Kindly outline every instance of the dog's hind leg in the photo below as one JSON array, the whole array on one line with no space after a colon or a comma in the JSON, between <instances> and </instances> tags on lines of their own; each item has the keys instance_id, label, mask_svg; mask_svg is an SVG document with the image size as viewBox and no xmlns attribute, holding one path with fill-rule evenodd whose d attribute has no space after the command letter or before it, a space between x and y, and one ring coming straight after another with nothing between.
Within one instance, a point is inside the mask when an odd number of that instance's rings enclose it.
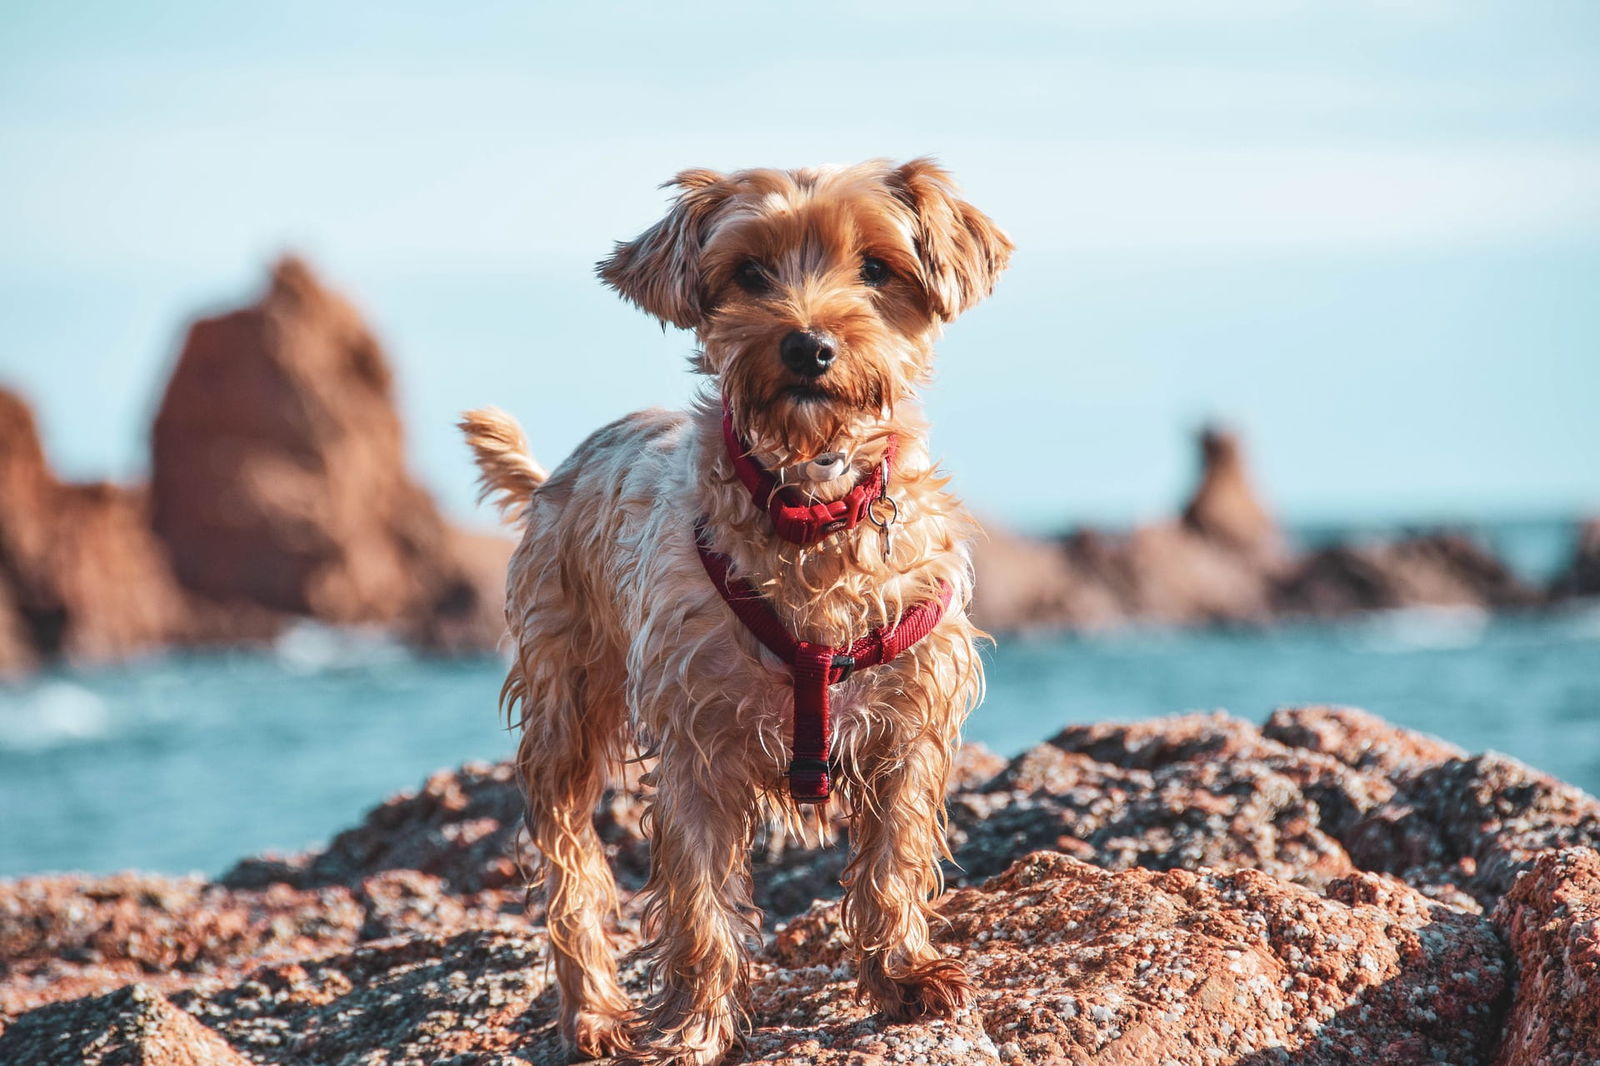
<instances>
[{"instance_id":1,"label":"dog's hind leg","mask_svg":"<svg viewBox=\"0 0 1600 1066\"><path fill-rule=\"evenodd\" d=\"M561 1032L579 1056L598 1057L624 1050L631 1005L620 987L605 921L617 908L617 889L593 821L609 769L619 761L624 731L622 698L616 679L621 674L580 658L571 640L521 647L514 673L523 707L522 732L516 763L527 801L527 820L532 841L540 853L546 922L561 999ZM585 626L546 629L568 635Z\"/></svg>"}]
</instances>

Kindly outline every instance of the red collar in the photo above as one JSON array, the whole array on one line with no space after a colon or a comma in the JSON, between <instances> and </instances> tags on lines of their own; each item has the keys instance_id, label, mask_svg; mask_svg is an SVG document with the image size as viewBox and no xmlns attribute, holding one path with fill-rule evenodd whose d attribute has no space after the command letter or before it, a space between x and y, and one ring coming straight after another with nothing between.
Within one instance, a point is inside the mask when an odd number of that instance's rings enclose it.
<instances>
[{"instance_id":1,"label":"red collar","mask_svg":"<svg viewBox=\"0 0 1600 1066\"><path fill-rule=\"evenodd\" d=\"M895 455L897 443L893 436L889 437L883 459L870 476L859 482L841 499L824 503L803 503L795 487L780 485L774 475L752 458L750 446L740 438L734 427L729 406L724 397L722 427L725 447L737 475L750 494L757 508L767 512L777 536L801 546L813 545L835 533L853 528L867 518L871 505L887 494L890 465Z\"/></svg>"},{"instance_id":2,"label":"red collar","mask_svg":"<svg viewBox=\"0 0 1600 1066\"><path fill-rule=\"evenodd\" d=\"M847 679L852 672L886 663L927 636L942 618L952 598L952 588L941 581L938 597L908 607L892 625L877 628L847 645L838 647L801 641L791 635L775 611L746 580L730 575L730 559L711 548L704 518L696 526L696 543L702 563L715 588L738 618L760 642L789 667L793 698L791 761L786 772L791 797L797 804L825 803L831 791L831 729L829 687Z\"/></svg>"}]
</instances>

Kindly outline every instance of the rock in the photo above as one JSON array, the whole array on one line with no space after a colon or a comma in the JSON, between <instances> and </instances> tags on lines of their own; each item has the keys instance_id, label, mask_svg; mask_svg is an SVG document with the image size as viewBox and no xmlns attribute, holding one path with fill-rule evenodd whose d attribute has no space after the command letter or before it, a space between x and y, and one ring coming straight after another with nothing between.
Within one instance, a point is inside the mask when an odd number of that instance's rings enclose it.
<instances>
[{"instance_id":1,"label":"rock","mask_svg":"<svg viewBox=\"0 0 1600 1066\"><path fill-rule=\"evenodd\" d=\"M32 633L27 625L16 596L4 571L0 569L0 681L13 680L30 672L38 666L39 658Z\"/></svg>"},{"instance_id":2,"label":"rock","mask_svg":"<svg viewBox=\"0 0 1600 1066\"><path fill-rule=\"evenodd\" d=\"M1273 582L1283 566L1283 538L1249 486L1240 447L1235 437L1210 429L1201 436L1202 476L1181 521L1150 524L1121 537L1085 528L1056 542L1032 540L988 526L987 538L974 547L974 562L978 577L973 612L979 624L996 629L1102 629L1138 621L1181 625L1212 622L1264 621L1272 616Z\"/></svg>"},{"instance_id":3,"label":"rock","mask_svg":"<svg viewBox=\"0 0 1600 1066\"><path fill-rule=\"evenodd\" d=\"M1600 1062L1600 853L1591 848L1572 848L1541 854L1495 909L1493 921L1511 946L1517 972L1509 1015L1506 1019L1496 1066L1579 1066Z\"/></svg>"},{"instance_id":4,"label":"rock","mask_svg":"<svg viewBox=\"0 0 1600 1066\"><path fill-rule=\"evenodd\" d=\"M1540 595L1517 579L1505 564L1470 537L1456 533L1438 533L1393 541L1340 545L1318 551L1299 561L1276 590L1276 609L1284 614L1329 617L1360 611L1420 607L1495 609L1535 605Z\"/></svg>"},{"instance_id":5,"label":"rock","mask_svg":"<svg viewBox=\"0 0 1600 1066\"><path fill-rule=\"evenodd\" d=\"M271 633L272 623L253 615L234 625L216 625L213 606L193 598L176 583L164 548L149 530L148 505L144 492L105 483L69 484L58 481L48 465L30 409L20 397L0 389L0 614L0 672L18 673L40 663L60 659L79 665L118 660L178 641L227 635L242 638Z\"/></svg>"},{"instance_id":6,"label":"rock","mask_svg":"<svg viewBox=\"0 0 1600 1066\"><path fill-rule=\"evenodd\" d=\"M304 888L334 885L354 886L373 875L394 870L410 870L439 877L450 892L469 894L489 889L520 888L526 879L517 866L523 804L511 764L471 762L454 771L435 772L418 791L399 794L369 812L360 825L338 834L325 850L292 859L244 859L222 877L221 884L237 888L255 888L282 882Z\"/></svg>"},{"instance_id":7,"label":"rock","mask_svg":"<svg viewBox=\"0 0 1600 1066\"><path fill-rule=\"evenodd\" d=\"M1151 719L1132 723L1104 723L1068 726L1047 742L1050 746L1120 767L1150 770L1180 762L1231 759L1254 756L1265 750L1259 732L1248 723L1221 712L1192 714Z\"/></svg>"},{"instance_id":8,"label":"rock","mask_svg":"<svg viewBox=\"0 0 1600 1066\"><path fill-rule=\"evenodd\" d=\"M41 1066L246 1066L247 1060L204 1026L146 985L134 984L98 997L82 999L43 1008L26 1015L0 1035L0 1062Z\"/></svg>"},{"instance_id":9,"label":"rock","mask_svg":"<svg viewBox=\"0 0 1600 1066\"><path fill-rule=\"evenodd\" d=\"M973 612L980 625L996 630L1099 630L1125 625L1261 624L1285 618L1341 616L1357 612L1415 607L1497 609L1535 607L1547 602L1545 595L1520 580L1485 547L1464 533L1444 532L1394 539L1337 544L1304 554L1294 554L1252 485L1238 438L1210 428L1200 435L1202 470L1199 484L1176 521L1149 523L1121 535L1083 528L1056 540L1028 538L987 525L987 539L975 546L976 590ZM1585 532L1571 570L1554 588L1559 595L1581 595L1600 587L1600 519Z\"/></svg>"},{"instance_id":10,"label":"rock","mask_svg":"<svg viewBox=\"0 0 1600 1066\"><path fill-rule=\"evenodd\" d=\"M1394 873L1425 891L1435 886L1459 889L1490 909L1541 853L1570 846L1600 847L1600 801L1579 789L1537 771L1512 758L1492 752L1477 757L1451 760L1423 769L1395 796L1344 835L1351 856L1361 868Z\"/></svg>"},{"instance_id":11,"label":"rock","mask_svg":"<svg viewBox=\"0 0 1600 1066\"><path fill-rule=\"evenodd\" d=\"M301 892L282 886L255 893L234 893L196 877L170 878L151 875L122 874L96 878L57 876L0 882L0 959L5 959L5 980L0 982L0 1012L8 1013L67 996L96 993L141 979L161 989L181 987L201 976L238 972L263 960L297 956L355 944L364 918L363 910L350 891Z\"/></svg>"},{"instance_id":12,"label":"rock","mask_svg":"<svg viewBox=\"0 0 1600 1066\"><path fill-rule=\"evenodd\" d=\"M1240 551L1233 543L1198 534L1180 523L1150 525L1137 530L1128 538L1126 567L1135 579L1131 615L1137 621L1176 625L1224 622L1261 622L1271 618L1271 579L1277 565L1263 566L1261 556Z\"/></svg>"},{"instance_id":13,"label":"rock","mask_svg":"<svg viewBox=\"0 0 1600 1066\"><path fill-rule=\"evenodd\" d=\"M334 885L357 886L370 876L396 871L416 871L440 878L447 892L470 895L487 892L522 892L536 863L522 830L523 802L511 763L474 763L432 775L418 792L400 794L368 812L361 825L338 834L325 850L288 858L270 856L241 859L219 882L231 888L258 889L275 883L310 888ZM837 848L803 847L764 837L755 848L759 902L772 918L790 917L819 897L837 893L844 852ZM619 783L604 793L596 821L610 863L625 892L638 891L648 872L648 845L639 823L645 807L641 764L630 764ZM980 744L962 746L955 759L952 789L970 788L986 781L1007 764ZM836 841L844 840L845 820L836 806L829 834Z\"/></svg>"},{"instance_id":14,"label":"rock","mask_svg":"<svg viewBox=\"0 0 1600 1066\"><path fill-rule=\"evenodd\" d=\"M982 626L1013 632L1062 629L1099 630L1126 623L1128 611L1117 594L1092 577L1059 543L1033 539L1009 531L995 523L985 522L983 535L971 547L977 578L971 610L973 618Z\"/></svg>"},{"instance_id":15,"label":"rock","mask_svg":"<svg viewBox=\"0 0 1600 1066\"><path fill-rule=\"evenodd\" d=\"M547 945L543 937L502 932L471 931L448 937L425 935L379 942L350 952L294 963L275 964L257 971L250 980L215 992L193 992L175 997L176 1002L256 1063L299 1064L381 1061L396 1066L481 1063L484 1056L518 1053L510 1062L523 1062L530 1039L552 1043L554 1034L541 1032L553 1018L547 987Z\"/></svg>"},{"instance_id":16,"label":"rock","mask_svg":"<svg viewBox=\"0 0 1600 1066\"><path fill-rule=\"evenodd\" d=\"M785 927L752 961L750 1006L752 1033L742 1061L772 1063L1177 1062L1487 1062L1507 973L1501 948L1487 920L1436 904L1396 883L1365 874L1334 882L1323 896L1259 873L1105 872L1056 853L1028 855L993 881L955 893L942 904L935 945L962 958L979 989L975 1005L949 1021L889 1026L854 999L853 974L836 904L819 905ZM274 962L241 981L173 994L172 1003L254 1063L341 1063L379 1048L392 1064L561 1061L543 936L469 930L452 936L412 935L306 960ZM644 995L649 975L636 954L621 966L624 985L636 1000ZM58 1006L22 1016L10 1032L49 1030L59 1026Z\"/></svg>"},{"instance_id":17,"label":"rock","mask_svg":"<svg viewBox=\"0 0 1600 1066\"><path fill-rule=\"evenodd\" d=\"M1552 596L1558 598L1600 596L1600 518L1593 518L1581 524L1578 529L1572 558L1565 570L1554 580L1552 587Z\"/></svg>"},{"instance_id":18,"label":"rock","mask_svg":"<svg viewBox=\"0 0 1600 1066\"><path fill-rule=\"evenodd\" d=\"M304 262L289 257L276 264L268 290L258 305L193 324L160 405L153 430L152 519L186 586L216 599L238 599L336 624L390 624L439 646L492 648L500 638L504 573L493 564L498 551L452 530L407 469L391 371L379 344L351 304L323 287Z\"/></svg>"},{"instance_id":19,"label":"rock","mask_svg":"<svg viewBox=\"0 0 1600 1066\"><path fill-rule=\"evenodd\" d=\"M1265 738L1247 723L1217 714L1185 716L1124 725L1073 726L1019 757L987 785L983 795L959 794L951 800L957 865L971 877L992 874L1030 850L1047 846L1108 868L1260 868L1305 885L1318 885L1355 871L1336 834L1393 794L1393 787L1357 773L1325 754L1297 751Z\"/></svg>"},{"instance_id":20,"label":"rock","mask_svg":"<svg viewBox=\"0 0 1600 1066\"><path fill-rule=\"evenodd\" d=\"M1375 772L1392 780L1412 777L1428 767L1467 756L1461 749L1440 739L1392 725L1375 716L1354 708L1314 706L1281 709L1274 712L1260 731L1263 736L1288 746L1330 755L1358 770Z\"/></svg>"},{"instance_id":21,"label":"rock","mask_svg":"<svg viewBox=\"0 0 1600 1066\"><path fill-rule=\"evenodd\" d=\"M1492 1044L1507 968L1489 922L1431 902L1408 888L1367 874L1336 881L1323 896L1256 872L1104 871L1059 854L1035 853L988 883L959 891L943 902L935 943L965 960L979 991L972 1011L942 1026L880 1026L849 1001L848 977L833 968L846 961L834 907L818 908L780 931L771 953L777 968L757 978L754 999L758 1027L774 1009L801 1042L783 1045L775 1028L757 1029L752 1061L878 1062L878 1055L858 1050L868 1034L905 1047L911 1038L960 1050L908 1059L927 1062L1236 1063L1302 1062L1483 1063Z\"/></svg>"},{"instance_id":22,"label":"rock","mask_svg":"<svg viewBox=\"0 0 1600 1066\"><path fill-rule=\"evenodd\" d=\"M1282 532L1258 498L1247 471L1241 443L1235 434L1217 427L1207 427L1201 433L1202 471L1200 482L1181 515L1185 526L1209 539L1226 544L1245 554L1269 561L1281 555L1285 548Z\"/></svg>"},{"instance_id":23,"label":"rock","mask_svg":"<svg viewBox=\"0 0 1600 1066\"><path fill-rule=\"evenodd\" d=\"M981 788L1009 766L1009 761L979 742L965 742L957 749L953 761L949 791L954 792Z\"/></svg>"},{"instance_id":24,"label":"rock","mask_svg":"<svg viewBox=\"0 0 1600 1066\"><path fill-rule=\"evenodd\" d=\"M1126 724L1077 725L1003 765L988 753L962 752L949 808L954 853L935 944L965 960L979 991L972 1008L945 1022L889 1026L855 1001L852 968L835 898L846 851L758 842L754 880L773 935L751 964L751 1035L743 1061L766 1062L1402 1063L1589 1062L1600 972L1600 817L1595 799L1497 754L1467 758L1448 745L1348 708L1284 708L1262 729L1219 713ZM0 885L0 1020L10 1041L44 1030L107 1031L132 1009L119 999L111 1014L81 998L56 1015L44 1005L139 983L171 999L162 1017L197 1020L255 1064L336 1063L381 1047L388 1063L562 1062L537 901L526 911L513 851L521 805L509 765L471 764L385 803L319 853L243 861L220 884L187 877L34 878ZM598 824L623 892L614 936L625 954L640 946L639 902L649 849L640 831L642 767L635 764L601 805ZM622 981L637 1001L648 991L647 959L626 956ZM823 832L843 844L841 811Z\"/></svg>"},{"instance_id":25,"label":"rock","mask_svg":"<svg viewBox=\"0 0 1600 1066\"><path fill-rule=\"evenodd\" d=\"M521 890L454 893L443 880L412 870L384 870L354 879L351 884L302 887L275 881L244 889L191 877L120 874L101 877L57 876L0 883L0 1016L68 997L97 994L139 979L162 991L186 988L198 981L237 981L259 965L349 950L364 942L402 934L450 935L468 929L525 928Z\"/></svg>"}]
</instances>

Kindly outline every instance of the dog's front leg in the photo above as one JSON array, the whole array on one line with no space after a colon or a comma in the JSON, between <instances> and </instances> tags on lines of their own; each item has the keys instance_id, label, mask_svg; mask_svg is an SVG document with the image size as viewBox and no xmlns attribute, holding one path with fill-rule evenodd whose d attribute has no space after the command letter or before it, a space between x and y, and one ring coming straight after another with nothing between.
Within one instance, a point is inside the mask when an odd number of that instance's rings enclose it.
<instances>
[{"instance_id":1,"label":"dog's front leg","mask_svg":"<svg viewBox=\"0 0 1600 1066\"><path fill-rule=\"evenodd\" d=\"M971 999L972 986L959 962L942 956L929 940L931 901L941 884L936 861L945 852L942 811L951 762L948 742L926 732L915 740L868 758L862 767L862 794L852 826L853 857L845 873L844 921L859 954L859 996L871 1002L892 1021L949 1016Z\"/></svg>"},{"instance_id":2,"label":"dog's front leg","mask_svg":"<svg viewBox=\"0 0 1600 1066\"><path fill-rule=\"evenodd\" d=\"M738 1037L747 977L747 940L757 934L756 913L752 903L748 857L752 838L754 791L744 752L717 737L664 739L656 772L657 790L650 816L651 862L646 920L657 987L634 1038L641 1057L651 1062L708 1064L718 1062Z\"/></svg>"}]
</instances>

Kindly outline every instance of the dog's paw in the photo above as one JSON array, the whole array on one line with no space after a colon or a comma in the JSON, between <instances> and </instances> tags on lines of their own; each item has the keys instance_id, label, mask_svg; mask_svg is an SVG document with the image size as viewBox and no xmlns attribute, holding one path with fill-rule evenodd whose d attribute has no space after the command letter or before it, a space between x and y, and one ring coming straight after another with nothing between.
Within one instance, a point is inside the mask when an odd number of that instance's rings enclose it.
<instances>
[{"instance_id":1,"label":"dog's paw","mask_svg":"<svg viewBox=\"0 0 1600 1066\"><path fill-rule=\"evenodd\" d=\"M954 959L936 958L892 976L876 966L863 965L859 996L871 1001L888 1020L898 1022L951 1017L971 1001L974 991L972 983L961 964Z\"/></svg>"},{"instance_id":2,"label":"dog's paw","mask_svg":"<svg viewBox=\"0 0 1600 1066\"><path fill-rule=\"evenodd\" d=\"M632 1047L619 1062L619 1066L714 1066L727 1060L742 1047L742 1040L733 1023L732 1015L725 1012L715 1012L695 1019L671 1032L658 1031L646 1020L637 1023L632 1035Z\"/></svg>"},{"instance_id":3,"label":"dog's paw","mask_svg":"<svg viewBox=\"0 0 1600 1066\"><path fill-rule=\"evenodd\" d=\"M591 1059L630 1054L634 1050L630 1036L631 1014L626 1012L581 1011L574 1016L565 1028L572 1061L583 1061Z\"/></svg>"}]
</instances>

